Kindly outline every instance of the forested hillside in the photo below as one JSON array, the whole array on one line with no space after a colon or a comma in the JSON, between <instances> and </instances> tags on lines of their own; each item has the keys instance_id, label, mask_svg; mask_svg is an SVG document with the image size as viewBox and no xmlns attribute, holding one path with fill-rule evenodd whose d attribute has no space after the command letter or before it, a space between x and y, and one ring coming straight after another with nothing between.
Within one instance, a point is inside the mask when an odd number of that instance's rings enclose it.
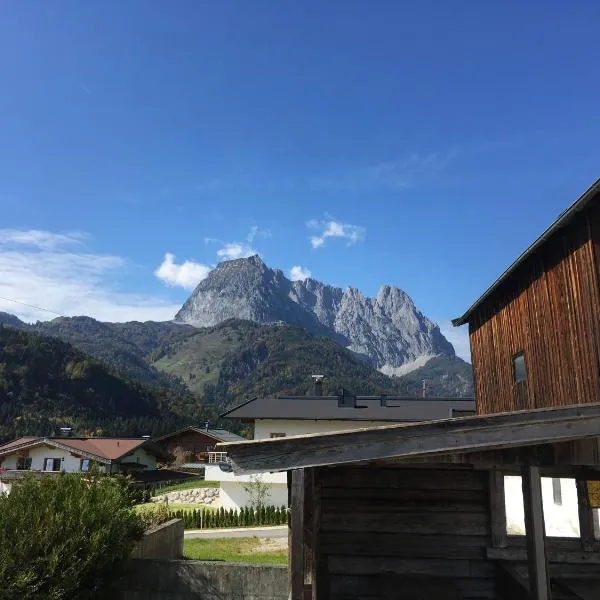
<instances>
[{"instance_id":1,"label":"forested hillside","mask_svg":"<svg viewBox=\"0 0 600 600\"><path fill-rule=\"evenodd\" d=\"M158 389L128 379L63 341L0 325L0 440L4 441L19 435L53 435L59 426L71 426L79 433L102 435L132 435L155 434L168 431L192 420L204 418L203 406L190 393L182 395L167 388Z\"/></svg>"}]
</instances>

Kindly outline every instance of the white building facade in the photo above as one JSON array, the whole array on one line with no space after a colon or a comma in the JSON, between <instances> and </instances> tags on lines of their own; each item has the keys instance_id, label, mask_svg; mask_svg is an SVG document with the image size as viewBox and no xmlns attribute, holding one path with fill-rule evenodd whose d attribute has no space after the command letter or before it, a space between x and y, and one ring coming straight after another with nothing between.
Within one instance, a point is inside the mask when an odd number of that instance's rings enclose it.
<instances>
[{"instance_id":1,"label":"white building facade","mask_svg":"<svg viewBox=\"0 0 600 600\"><path fill-rule=\"evenodd\" d=\"M411 422L473 413L475 409L473 399L436 398L348 397L349 396L307 396L253 399L225 413L221 417L237 419L252 423L254 427L253 439L257 440L377 427L402 422ZM226 509L235 509L256 504L256 496L260 485L268 489L263 504L281 506L288 504L287 473L266 473L256 476L236 475L219 467L219 453L214 453L215 463L207 465L204 479L219 482L221 506ZM227 469L226 457L222 456L221 464Z\"/></svg>"}]
</instances>

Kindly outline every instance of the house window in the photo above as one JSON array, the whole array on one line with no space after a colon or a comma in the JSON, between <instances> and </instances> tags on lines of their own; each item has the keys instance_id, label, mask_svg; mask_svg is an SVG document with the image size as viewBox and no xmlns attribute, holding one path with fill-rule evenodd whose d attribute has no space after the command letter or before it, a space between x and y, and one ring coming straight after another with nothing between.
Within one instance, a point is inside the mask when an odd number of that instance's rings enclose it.
<instances>
[{"instance_id":1,"label":"house window","mask_svg":"<svg viewBox=\"0 0 600 600\"><path fill-rule=\"evenodd\" d=\"M87 472L90 470L91 464L91 460L86 458L82 458L80 462L80 470L83 472Z\"/></svg>"},{"instance_id":2,"label":"house window","mask_svg":"<svg viewBox=\"0 0 600 600\"><path fill-rule=\"evenodd\" d=\"M281 438L286 437L286 434L284 433L280 433L274 432L276 433L270 433L270 438Z\"/></svg>"},{"instance_id":3,"label":"house window","mask_svg":"<svg viewBox=\"0 0 600 600\"><path fill-rule=\"evenodd\" d=\"M44 471L53 472L61 470L61 458L45 458L44 463Z\"/></svg>"},{"instance_id":4,"label":"house window","mask_svg":"<svg viewBox=\"0 0 600 600\"><path fill-rule=\"evenodd\" d=\"M527 378L527 373L526 369L525 356L524 352L520 352L513 356L513 376L515 383L521 383L526 382Z\"/></svg>"},{"instance_id":5,"label":"house window","mask_svg":"<svg viewBox=\"0 0 600 600\"><path fill-rule=\"evenodd\" d=\"M32 462L32 458L28 457L18 457L16 466L17 470L30 470L31 468Z\"/></svg>"}]
</instances>

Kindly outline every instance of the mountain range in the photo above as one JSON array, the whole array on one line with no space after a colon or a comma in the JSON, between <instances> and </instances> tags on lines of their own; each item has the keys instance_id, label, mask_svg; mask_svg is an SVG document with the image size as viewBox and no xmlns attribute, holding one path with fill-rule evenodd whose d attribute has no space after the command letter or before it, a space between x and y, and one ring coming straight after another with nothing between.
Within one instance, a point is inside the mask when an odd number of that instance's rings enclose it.
<instances>
[{"instance_id":1,"label":"mountain range","mask_svg":"<svg viewBox=\"0 0 600 600\"><path fill-rule=\"evenodd\" d=\"M281 271L267 267L259 257L222 262L195 290L171 322L107 323L88 317L62 317L29 325L9 313L0 313L0 330L5 347L0 355L0 416L6 419L0 437L19 432L45 433L59 421L84 427L100 426L105 432L132 435L161 432L165 425L217 417L218 411L249 397L280 394L303 395L312 392L311 374L325 374L324 393L336 393L341 387L355 394L420 395L425 379L427 396L473 396L471 365L457 357L437 326L421 313L403 290L384 285L375 298L367 298L355 289L342 290L311 279L291 282ZM20 355L27 356L28 369L19 365ZM21 337L7 333L18 329Z\"/></svg>"},{"instance_id":2,"label":"mountain range","mask_svg":"<svg viewBox=\"0 0 600 600\"><path fill-rule=\"evenodd\" d=\"M301 327L312 333L329 337L368 361L383 373L401 375L426 364L428 360L436 356L455 357L454 349L442 334L438 326L422 314L403 290L387 285L382 286L375 298L367 298L356 288L340 289L310 278L299 281L289 281L281 270L269 268L258 255L246 258L222 262L196 288L175 317L175 321L199 327L213 326L231 318L244 319L259 323L285 323Z\"/></svg>"}]
</instances>

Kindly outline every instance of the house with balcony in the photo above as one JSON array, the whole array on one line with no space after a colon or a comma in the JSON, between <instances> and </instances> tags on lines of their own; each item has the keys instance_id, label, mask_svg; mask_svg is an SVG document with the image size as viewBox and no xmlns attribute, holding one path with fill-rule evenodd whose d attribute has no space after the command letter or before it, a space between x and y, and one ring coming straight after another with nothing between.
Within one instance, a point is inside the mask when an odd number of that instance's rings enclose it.
<instances>
[{"instance_id":1,"label":"house with balcony","mask_svg":"<svg viewBox=\"0 0 600 600\"><path fill-rule=\"evenodd\" d=\"M214 456L216 444L224 442L242 441L245 439L240 436L224 429L210 428L209 422L205 422L198 426L188 426L163 436L154 439L153 441L172 456L180 455L179 458L184 458L186 463L206 463L209 459L209 455L213 455L211 460L215 460Z\"/></svg>"},{"instance_id":2,"label":"house with balcony","mask_svg":"<svg viewBox=\"0 0 600 600\"><path fill-rule=\"evenodd\" d=\"M168 453L146 438L90 438L66 437L36 437L26 436L0 446L0 481L3 487L0 491L8 491L12 481L21 477L26 473L35 473L41 476L55 474L62 472L87 472L93 469L110 474L134 474L157 469L157 461L166 461L169 457Z\"/></svg>"},{"instance_id":3,"label":"house with balcony","mask_svg":"<svg viewBox=\"0 0 600 600\"><path fill-rule=\"evenodd\" d=\"M257 398L246 401L222 414L222 418L237 419L252 425L255 440L275 439L304 434L312 434L350 430L358 428L374 428L395 423L407 423L475 414L474 399L462 398L440 398L371 396L353 396L341 390L338 396L289 396ZM209 463L204 471L206 480L220 481L220 498L222 507L235 509L252 504L253 490L260 484L268 484L268 505L288 505L287 477L285 473L272 473L267 471L259 474L245 475L234 474L229 467L227 453L209 453ZM316 390L321 391L318 384Z\"/></svg>"}]
</instances>

